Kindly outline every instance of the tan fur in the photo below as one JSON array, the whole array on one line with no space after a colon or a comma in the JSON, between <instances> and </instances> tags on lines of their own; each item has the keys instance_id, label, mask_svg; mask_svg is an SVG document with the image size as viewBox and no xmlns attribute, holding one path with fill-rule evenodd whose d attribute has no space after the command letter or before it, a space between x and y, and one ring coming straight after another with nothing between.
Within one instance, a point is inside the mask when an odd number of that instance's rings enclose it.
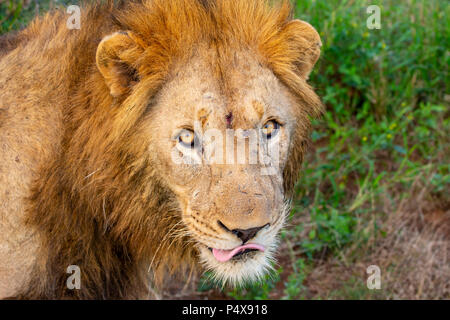
<instances>
[{"instance_id":1,"label":"tan fur","mask_svg":"<svg viewBox=\"0 0 450 320\"><path fill-rule=\"evenodd\" d=\"M308 140L310 117L321 113L321 102L305 81L320 54L320 40L315 30L307 23L291 19L290 6L284 1L270 6L267 1L249 0L147 0L115 4L111 1L82 8L81 30L67 30L65 12L55 12L35 21L26 29L8 41L8 48L0 53L0 297L43 298L140 298L146 295L148 282L159 283L167 273L182 272L201 262L225 281L238 282L259 277L267 267L276 246L276 236L282 226ZM224 133L228 129L259 129L272 116L284 123L279 135L281 162L276 175L260 175L261 165L176 165L171 158L174 131L199 121L203 130L214 128ZM206 248L230 249L242 243L237 237L221 228L218 221L233 229L245 229L271 224L251 240L267 246L267 253L258 252L243 261L218 264ZM82 289L68 291L66 268L70 265L79 265L82 275Z\"/></svg>"}]
</instances>

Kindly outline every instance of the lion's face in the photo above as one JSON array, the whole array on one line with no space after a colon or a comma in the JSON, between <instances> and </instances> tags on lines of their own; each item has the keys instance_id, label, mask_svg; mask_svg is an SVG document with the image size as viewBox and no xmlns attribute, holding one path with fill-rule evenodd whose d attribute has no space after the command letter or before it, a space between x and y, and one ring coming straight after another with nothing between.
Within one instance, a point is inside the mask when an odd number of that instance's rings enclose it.
<instances>
[{"instance_id":1,"label":"lion's face","mask_svg":"<svg viewBox=\"0 0 450 320\"><path fill-rule=\"evenodd\" d=\"M277 245L277 234L284 223L294 185L299 170L309 133L309 117L319 115L321 108L320 100L307 83L307 78L320 54L321 38L312 26L302 21L290 19L290 7L288 1L282 1L279 6L269 7L266 2L256 2L249 7L247 0L237 1L216 0L214 6L204 6L194 0L187 8L174 6L175 15L163 5L155 5L141 20L133 17L143 15L136 9L129 17L121 16L123 30L103 39L97 51L97 66L112 96L122 103L115 119L139 120L139 139L148 146L145 155L160 186L169 190L171 207L173 197L181 219L173 226L171 220L166 237L188 236L188 246L194 245L203 264L214 272L218 279L235 284L258 278L268 269Z\"/></svg>"},{"instance_id":2,"label":"lion's face","mask_svg":"<svg viewBox=\"0 0 450 320\"><path fill-rule=\"evenodd\" d=\"M148 118L149 135L155 135L149 149L164 172L163 178L171 190L175 193L182 211L182 220L199 253L201 261L216 274L219 279L234 283L257 278L270 266L270 261L277 245L277 235L284 222L288 208L283 189L283 169L289 154L289 147L296 119L291 95L271 71L263 67L249 54L239 54L225 72L221 83L213 73L214 57L192 59L160 92Z\"/></svg>"}]
</instances>

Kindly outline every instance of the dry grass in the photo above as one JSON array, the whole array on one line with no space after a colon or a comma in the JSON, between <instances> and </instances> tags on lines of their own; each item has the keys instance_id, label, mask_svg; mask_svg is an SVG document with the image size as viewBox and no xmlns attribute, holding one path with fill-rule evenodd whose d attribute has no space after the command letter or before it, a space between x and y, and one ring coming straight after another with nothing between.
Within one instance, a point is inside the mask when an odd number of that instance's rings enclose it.
<instances>
[{"instance_id":1,"label":"dry grass","mask_svg":"<svg viewBox=\"0 0 450 320\"><path fill-rule=\"evenodd\" d=\"M339 256L316 261L316 265L308 276L306 283L310 297L316 297L338 299L450 299L450 205L444 201L430 198L427 187L420 184L418 178L411 188L411 196L402 201L397 208L390 213L383 222L385 236L372 239L365 245L358 248L352 247L345 249ZM366 269L370 265L380 266L382 286L381 290L372 291L367 289L365 283L367 278Z\"/></svg>"}]
</instances>

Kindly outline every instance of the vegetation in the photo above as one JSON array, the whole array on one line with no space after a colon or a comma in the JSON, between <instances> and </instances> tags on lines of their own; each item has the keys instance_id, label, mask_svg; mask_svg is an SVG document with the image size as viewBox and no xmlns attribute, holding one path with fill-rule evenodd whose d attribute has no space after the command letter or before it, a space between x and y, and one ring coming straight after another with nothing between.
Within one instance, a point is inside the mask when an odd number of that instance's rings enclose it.
<instances>
[{"instance_id":1,"label":"vegetation","mask_svg":"<svg viewBox=\"0 0 450 320\"><path fill-rule=\"evenodd\" d=\"M269 276L265 284L233 289L215 290L206 278L201 279L196 295L227 297L235 299L310 299L450 298L449 252L450 248L450 202L448 191L450 186L449 135L449 88L450 6L445 1L435 0L370 1L358 0L297 0L295 8L295 15L315 26L324 41L322 56L310 79L326 106L326 112L321 120L314 120L313 146L302 171L288 228L282 234L283 239L275 274ZM62 1L2 0L0 4L0 33L23 27L35 13L66 4ZM368 290L366 268L373 264L380 266L382 274L382 290ZM368 29L366 7L377 3L381 9L381 29Z\"/></svg>"}]
</instances>

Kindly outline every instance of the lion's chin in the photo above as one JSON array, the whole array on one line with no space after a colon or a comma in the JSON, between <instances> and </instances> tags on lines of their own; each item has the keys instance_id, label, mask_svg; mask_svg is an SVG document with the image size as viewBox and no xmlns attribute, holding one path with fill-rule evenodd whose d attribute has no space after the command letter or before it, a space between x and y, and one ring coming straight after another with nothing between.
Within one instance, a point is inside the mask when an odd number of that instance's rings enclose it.
<instances>
[{"instance_id":1,"label":"lion's chin","mask_svg":"<svg viewBox=\"0 0 450 320\"><path fill-rule=\"evenodd\" d=\"M248 283L255 282L263 279L265 275L273 269L272 262L274 261L273 254L276 247L276 243L272 246L267 247L265 251L254 251L239 257L238 259L234 259L224 262L218 261L207 247L203 245L199 245L199 255L201 263L205 266L208 271L212 271L212 275L213 279L225 285L229 285L234 287Z\"/></svg>"}]
</instances>

